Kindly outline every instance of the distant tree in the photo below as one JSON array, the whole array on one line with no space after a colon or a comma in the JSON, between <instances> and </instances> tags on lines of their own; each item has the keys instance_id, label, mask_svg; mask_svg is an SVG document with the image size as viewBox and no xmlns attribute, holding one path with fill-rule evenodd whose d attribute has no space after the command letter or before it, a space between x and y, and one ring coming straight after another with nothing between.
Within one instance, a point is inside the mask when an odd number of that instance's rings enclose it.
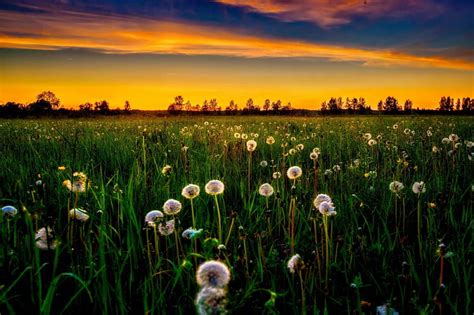
<instances>
[{"instance_id":1,"label":"distant tree","mask_svg":"<svg viewBox=\"0 0 474 315\"><path fill-rule=\"evenodd\" d=\"M126 112L130 112L131 110L131 106L128 100L126 100L124 106L124 111Z\"/></svg>"},{"instance_id":2,"label":"distant tree","mask_svg":"<svg viewBox=\"0 0 474 315\"><path fill-rule=\"evenodd\" d=\"M439 103L439 111L453 111L454 107L454 103L450 96L447 97L443 96L442 96Z\"/></svg>"},{"instance_id":3,"label":"distant tree","mask_svg":"<svg viewBox=\"0 0 474 315\"><path fill-rule=\"evenodd\" d=\"M281 104L281 100L277 100L277 101L272 103L272 110L274 111L278 111L280 110L282 105Z\"/></svg>"},{"instance_id":4,"label":"distant tree","mask_svg":"<svg viewBox=\"0 0 474 315\"><path fill-rule=\"evenodd\" d=\"M263 108L264 111L268 111L270 109L271 105L271 103L269 99L266 99L264 103Z\"/></svg>"},{"instance_id":5,"label":"distant tree","mask_svg":"<svg viewBox=\"0 0 474 315\"><path fill-rule=\"evenodd\" d=\"M79 109L80 111L84 111L88 112L93 110L93 104L89 102L85 102L87 103L81 104L79 105Z\"/></svg>"},{"instance_id":6,"label":"distant tree","mask_svg":"<svg viewBox=\"0 0 474 315\"><path fill-rule=\"evenodd\" d=\"M404 104L404 111L406 112L410 112L412 111L413 103L410 99L407 99Z\"/></svg>"},{"instance_id":7,"label":"distant tree","mask_svg":"<svg viewBox=\"0 0 474 315\"><path fill-rule=\"evenodd\" d=\"M50 111L52 110L52 106L50 102L46 100L40 99L35 102L32 103L27 106L28 111L37 114L45 112Z\"/></svg>"},{"instance_id":8,"label":"distant tree","mask_svg":"<svg viewBox=\"0 0 474 315\"><path fill-rule=\"evenodd\" d=\"M101 113L108 113L110 111L109 104L106 100L102 100L102 101L95 102L94 106L94 110Z\"/></svg>"},{"instance_id":9,"label":"distant tree","mask_svg":"<svg viewBox=\"0 0 474 315\"><path fill-rule=\"evenodd\" d=\"M211 99L209 103L209 111L220 111L221 109L218 105L217 100L215 99Z\"/></svg>"},{"instance_id":10,"label":"distant tree","mask_svg":"<svg viewBox=\"0 0 474 315\"><path fill-rule=\"evenodd\" d=\"M456 111L460 111L461 107L461 102L460 98L458 98L456 104Z\"/></svg>"},{"instance_id":11,"label":"distant tree","mask_svg":"<svg viewBox=\"0 0 474 315\"><path fill-rule=\"evenodd\" d=\"M193 107L190 101L188 100L184 105L184 107L183 107L185 111L192 111L193 109Z\"/></svg>"},{"instance_id":12,"label":"distant tree","mask_svg":"<svg viewBox=\"0 0 474 315\"><path fill-rule=\"evenodd\" d=\"M345 109L350 110L352 110L352 100L348 97L347 96L346 101L344 105Z\"/></svg>"},{"instance_id":13,"label":"distant tree","mask_svg":"<svg viewBox=\"0 0 474 315\"><path fill-rule=\"evenodd\" d=\"M204 100L203 104L201 108L201 111L206 112L210 111L209 110L209 104L207 100Z\"/></svg>"},{"instance_id":14,"label":"distant tree","mask_svg":"<svg viewBox=\"0 0 474 315\"><path fill-rule=\"evenodd\" d=\"M292 110L292 107L291 102L288 102L287 105L285 105L282 109L283 111L287 111Z\"/></svg>"},{"instance_id":15,"label":"distant tree","mask_svg":"<svg viewBox=\"0 0 474 315\"><path fill-rule=\"evenodd\" d=\"M383 102L384 101L380 100L377 105L377 109L379 112L383 111Z\"/></svg>"},{"instance_id":16,"label":"distant tree","mask_svg":"<svg viewBox=\"0 0 474 315\"><path fill-rule=\"evenodd\" d=\"M44 91L37 95L36 103L37 102L38 103L42 101L47 102L50 104L52 109L56 109L59 108L60 104L60 100L59 99L53 92L49 91Z\"/></svg>"},{"instance_id":17,"label":"distant tree","mask_svg":"<svg viewBox=\"0 0 474 315\"><path fill-rule=\"evenodd\" d=\"M465 97L464 99L463 97L462 104L462 111L468 111L472 110L470 108L471 101L469 97Z\"/></svg>"},{"instance_id":18,"label":"distant tree","mask_svg":"<svg viewBox=\"0 0 474 315\"><path fill-rule=\"evenodd\" d=\"M9 117L16 117L21 115L24 106L22 104L13 102L8 102L5 104L0 106L0 116Z\"/></svg>"},{"instance_id":19,"label":"distant tree","mask_svg":"<svg viewBox=\"0 0 474 315\"><path fill-rule=\"evenodd\" d=\"M238 106L237 105L234 101L235 100L231 100L225 110L228 111L236 111L238 110Z\"/></svg>"},{"instance_id":20,"label":"distant tree","mask_svg":"<svg viewBox=\"0 0 474 315\"><path fill-rule=\"evenodd\" d=\"M338 97L337 100L337 111L341 111L343 107L343 101L342 97Z\"/></svg>"},{"instance_id":21,"label":"distant tree","mask_svg":"<svg viewBox=\"0 0 474 315\"><path fill-rule=\"evenodd\" d=\"M369 109L367 107L365 98L361 97L358 99L357 106L356 110L358 110L356 111L363 113L361 112L365 112Z\"/></svg>"},{"instance_id":22,"label":"distant tree","mask_svg":"<svg viewBox=\"0 0 474 315\"><path fill-rule=\"evenodd\" d=\"M322 112L324 112L328 110L328 106L326 101L324 101L321 103L321 107L320 107Z\"/></svg>"},{"instance_id":23,"label":"distant tree","mask_svg":"<svg viewBox=\"0 0 474 315\"><path fill-rule=\"evenodd\" d=\"M388 96L383 104L383 110L386 112L391 112L389 113L397 112L401 109L400 108L398 105L398 101L395 97L389 96Z\"/></svg>"},{"instance_id":24,"label":"distant tree","mask_svg":"<svg viewBox=\"0 0 474 315\"><path fill-rule=\"evenodd\" d=\"M252 98L249 98L246 103L245 108L244 106L244 111L252 111L254 108L254 103Z\"/></svg>"},{"instance_id":25,"label":"distant tree","mask_svg":"<svg viewBox=\"0 0 474 315\"><path fill-rule=\"evenodd\" d=\"M327 105L329 112L334 113L339 113L342 109L342 98L340 97L337 99L333 97L332 97L327 104Z\"/></svg>"}]
</instances>

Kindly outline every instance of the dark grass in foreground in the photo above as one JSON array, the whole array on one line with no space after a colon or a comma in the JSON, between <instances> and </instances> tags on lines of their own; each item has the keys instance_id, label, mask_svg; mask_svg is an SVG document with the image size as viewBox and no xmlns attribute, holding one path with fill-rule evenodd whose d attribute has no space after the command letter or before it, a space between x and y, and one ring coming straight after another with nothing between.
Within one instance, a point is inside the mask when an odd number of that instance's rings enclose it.
<instances>
[{"instance_id":1,"label":"dark grass in foreground","mask_svg":"<svg viewBox=\"0 0 474 315\"><path fill-rule=\"evenodd\" d=\"M24 314L122 313L189 314L195 311L194 300L199 289L194 278L197 266L207 260L215 259L224 262L231 270L227 309L232 313L322 313L337 314L357 312L375 313L377 306L386 304L403 314L467 314L472 312L473 242L473 121L472 117L377 117L351 118L177 117L156 119L40 120L0 120L0 206L11 205L20 210L16 217L0 216L0 312ZM152 209L162 210L163 203L171 198L180 200L184 208L175 218L176 232L167 237L145 226L145 214ZM181 232L192 226L191 203L180 195L182 188L191 183L199 185L202 193L193 200L196 229L203 228L203 233L194 240L182 239ZM84 172L90 181L88 192L75 195L62 185L76 171ZM312 205L317 192L332 196L337 215L325 219ZM35 232L49 225L57 243L55 250L41 250L36 247ZM225 183L225 192L216 199L204 192L204 185L214 178ZM75 207L85 209L91 218L85 223L68 220L68 210ZM297 252L304 262L294 274L287 267L287 262ZM258 188L268 181L276 191L269 199L258 195ZM287 168L300 166L304 174L293 182L286 177ZM426 193L414 194L411 186L420 180L426 184ZM389 190L389 183L399 180L405 187L398 194ZM251 155L247 150L246 140L255 139L258 147ZM316 171L310 154L316 147L320 149ZM452 133L460 138L455 141L441 142ZM218 225L217 204L221 215L221 234ZM276 140L272 146L265 142L270 135ZM172 166L168 174L161 173L165 165ZM369 146L367 132L375 142ZM274 172L281 172L281 178L273 178Z\"/></svg>"}]
</instances>

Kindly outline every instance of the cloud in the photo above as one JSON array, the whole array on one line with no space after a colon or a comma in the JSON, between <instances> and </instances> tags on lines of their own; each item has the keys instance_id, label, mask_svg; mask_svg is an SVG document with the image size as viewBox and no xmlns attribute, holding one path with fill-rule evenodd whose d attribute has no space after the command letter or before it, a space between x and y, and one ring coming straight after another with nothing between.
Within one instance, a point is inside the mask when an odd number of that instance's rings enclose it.
<instances>
[{"instance_id":1,"label":"cloud","mask_svg":"<svg viewBox=\"0 0 474 315\"><path fill-rule=\"evenodd\" d=\"M462 69L474 70L474 65L471 61L450 59L440 56L421 56L385 49L353 48L336 45L321 44L310 42L237 34L230 29L212 27L188 22L164 21L135 17L112 15L107 16L94 14L62 11L45 14L0 11L0 47L45 50L58 50L68 48L77 48L98 50L105 53L124 54L145 53L160 54L212 55L252 58L268 57L273 58L322 58L334 61L344 61L357 62L370 66L386 66L403 65L413 67L420 67Z\"/></svg>"},{"instance_id":2,"label":"cloud","mask_svg":"<svg viewBox=\"0 0 474 315\"><path fill-rule=\"evenodd\" d=\"M327 28L351 23L352 19L356 16L362 16L369 19L383 16L394 17L399 17L411 15L415 15L419 18L436 16L442 12L443 7L432 0L214 0L215 2L238 7L242 7L248 10L269 15L285 21L307 21L312 22L322 27Z\"/></svg>"}]
</instances>

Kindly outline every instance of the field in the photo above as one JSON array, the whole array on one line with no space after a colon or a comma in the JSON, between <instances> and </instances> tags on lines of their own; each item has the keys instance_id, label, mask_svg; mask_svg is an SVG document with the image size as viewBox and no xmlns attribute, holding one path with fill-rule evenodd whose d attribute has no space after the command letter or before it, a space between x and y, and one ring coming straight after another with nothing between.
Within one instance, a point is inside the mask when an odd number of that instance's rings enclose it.
<instances>
[{"instance_id":1,"label":"field","mask_svg":"<svg viewBox=\"0 0 474 315\"><path fill-rule=\"evenodd\" d=\"M0 217L0 314L193 314L196 309L209 314L227 311L233 314L389 314L392 310L402 314L469 314L473 313L474 243L473 201L474 191L474 119L470 117L381 117L343 118L250 117L132 118L65 120L0 120L0 207L12 205L18 212L4 208ZM198 265L210 260L220 261L230 269L230 280L227 285L225 274L212 274L202 288L195 282ZM225 186L223 193L207 194L205 187L210 180L220 180ZM201 193L191 200L182 196L182 189L188 184L198 184ZM166 212L163 218L145 223L145 215L152 210ZM182 205L181 212L173 214L173 201L162 207L168 199L177 199ZM294 168L289 179L286 172L293 166L301 167L302 176Z\"/></svg>"}]
</instances>

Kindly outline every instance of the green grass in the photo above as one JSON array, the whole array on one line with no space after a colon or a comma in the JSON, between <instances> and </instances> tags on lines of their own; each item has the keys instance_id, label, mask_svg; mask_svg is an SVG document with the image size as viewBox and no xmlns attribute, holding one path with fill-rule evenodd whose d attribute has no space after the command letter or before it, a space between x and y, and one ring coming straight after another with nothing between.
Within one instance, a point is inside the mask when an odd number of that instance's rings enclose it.
<instances>
[{"instance_id":1,"label":"green grass","mask_svg":"<svg viewBox=\"0 0 474 315\"><path fill-rule=\"evenodd\" d=\"M402 314L472 314L474 234L473 211L473 162L468 157L474 150L464 142L474 140L472 117L367 117L361 118L181 117L156 119L40 120L0 120L0 206L13 205L20 210L15 218L0 217L0 313L85 314L151 313L189 314L194 312L194 299L199 289L195 280L196 267L205 260L218 259L230 266L232 278L228 288L228 310L236 314L244 312L271 314L347 314L353 312L375 313L375 307L387 303ZM163 236L151 229L145 229L144 217L149 210L160 209L168 198L180 200L184 207L176 218L177 235ZM205 233L194 242L181 237L182 230L192 226L191 203L181 196L181 189L189 183L199 184L202 193L193 201L197 227ZM304 267L292 275L286 265L291 256L288 213L291 198L295 198L295 250L303 259ZM338 215L328 219L328 256L322 215L312 207L316 193L326 193L332 197ZM61 185L75 171L86 172L91 182L91 189L77 197ZM210 179L218 179L225 183L225 192L217 198L221 217L223 249L218 249L218 221L215 197L205 194L204 187ZM35 231L47 225L52 227L59 244L55 250L43 251L35 247ZM68 211L75 204L89 212L90 219L84 223L68 221ZM235 138L236 131L259 143L251 158L250 191L248 186L249 157L244 140ZM304 170L294 187L286 176L286 170L295 164ZM317 177L318 191L314 191L314 165L308 154L316 147L320 148ZM438 247L441 240L445 245L443 288L439 286L440 262ZM268 200L258 194L259 185L270 182L276 191ZM443 144L441 140L454 132L460 137L458 148L452 153L453 144ZM410 190L415 181L426 182L426 192L419 197ZM394 179L406 186L398 197L387 188ZM363 133L371 133L378 143L369 147ZM418 205L421 212L421 245L418 236ZM265 143L267 136L273 136L277 142L271 146ZM305 148L293 154L287 153L301 143ZM161 171L166 164L173 167L166 177ZM279 180L271 177L277 170L283 175ZM437 146L441 152L432 153L433 146ZM269 162L265 168L260 165L262 160ZM35 185L40 175L43 185Z\"/></svg>"}]
</instances>

